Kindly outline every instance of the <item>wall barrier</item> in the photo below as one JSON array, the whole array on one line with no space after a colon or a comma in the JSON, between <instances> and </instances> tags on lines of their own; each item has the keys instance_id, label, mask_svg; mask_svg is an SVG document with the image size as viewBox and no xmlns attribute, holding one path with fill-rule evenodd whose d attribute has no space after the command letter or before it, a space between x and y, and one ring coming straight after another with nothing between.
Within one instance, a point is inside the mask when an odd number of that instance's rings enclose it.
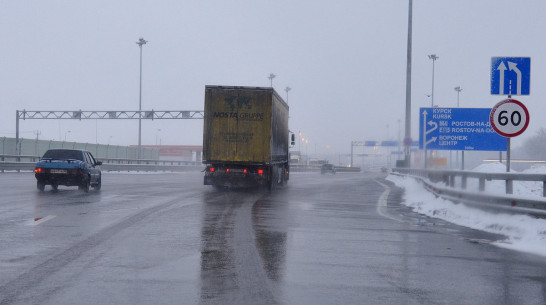
<instances>
[{"instance_id":1,"label":"wall barrier","mask_svg":"<svg viewBox=\"0 0 546 305\"><path fill-rule=\"evenodd\" d=\"M137 147L133 146L124 146L105 144L97 144L66 141L45 140L20 138L18 144L16 144L16 138L0 137L0 154L5 155L23 155L42 156L47 150L52 149L64 148L69 149L80 149L90 151L94 157L99 159L106 158L118 158L137 159ZM159 159L159 148L148 148L142 147L141 153L142 159ZM17 145L19 150L16 149Z\"/></svg>"}]
</instances>

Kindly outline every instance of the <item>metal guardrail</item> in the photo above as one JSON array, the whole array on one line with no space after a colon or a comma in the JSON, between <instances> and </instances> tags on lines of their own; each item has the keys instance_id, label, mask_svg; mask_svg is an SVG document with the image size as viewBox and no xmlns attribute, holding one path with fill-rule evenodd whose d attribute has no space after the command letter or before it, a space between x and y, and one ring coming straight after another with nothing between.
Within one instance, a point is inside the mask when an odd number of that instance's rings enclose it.
<instances>
[{"instance_id":1,"label":"metal guardrail","mask_svg":"<svg viewBox=\"0 0 546 305\"><path fill-rule=\"evenodd\" d=\"M113 164L160 164L183 165L200 165L201 162L192 161L174 160L145 159L139 159L117 158L96 158L104 163ZM0 161L8 161L10 160L16 162L25 161L34 162L38 162L41 156L29 155L20 155L0 154Z\"/></svg>"},{"instance_id":2,"label":"metal guardrail","mask_svg":"<svg viewBox=\"0 0 546 305\"><path fill-rule=\"evenodd\" d=\"M151 160L119 159L99 158L104 163L100 166L103 171L143 171L147 172L154 171L172 171L176 172L192 170L201 170L205 167L199 162L191 161L169 160ZM39 156L9 155L0 155L0 172L9 171L33 171L40 158Z\"/></svg>"},{"instance_id":3,"label":"metal guardrail","mask_svg":"<svg viewBox=\"0 0 546 305\"><path fill-rule=\"evenodd\" d=\"M161 171L180 172L184 171L199 170L204 170L204 165L185 165L179 164L175 165L161 164L117 164L105 163L100 167L104 171L119 171L117 172L126 171L142 171L146 172Z\"/></svg>"},{"instance_id":4,"label":"metal guardrail","mask_svg":"<svg viewBox=\"0 0 546 305\"><path fill-rule=\"evenodd\" d=\"M151 171L155 170L160 171L177 171L179 167L192 167L204 169L204 165L200 162L194 161L170 160L146 159L111 158L95 158L102 161L101 169L108 171ZM28 155L22 155L0 154L0 171L9 170L33 170L35 163L39 161L42 156ZM321 165L309 164L311 165L291 164L289 169L294 172L321 171ZM336 172L361 172L361 167L351 167L335 166Z\"/></svg>"},{"instance_id":5,"label":"metal guardrail","mask_svg":"<svg viewBox=\"0 0 546 305\"><path fill-rule=\"evenodd\" d=\"M154 171L175 171L173 172L192 170L203 170L205 166L201 162L191 161L169 160L153 160L143 159L139 160L133 159L107 158L96 158L104 163L100 166L103 171L143 171L147 172ZM8 155L0 155L0 172L9 171L30 171L34 170L36 162L39 162L40 156ZM313 165L296 165L292 164L290 170L293 172L320 171L322 167ZM347 167L336 167L335 168L337 172L359 172L362 170L358 167L349 168Z\"/></svg>"},{"instance_id":6,"label":"metal guardrail","mask_svg":"<svg viewBox=\"0 0 546 305\"><path fill-rule=\"evenodd\" d=\"M321 165L307 165L295 164L291 164L290 167L290 171L293 172L313 172L320 171L321 169ZM336 172L360 172L362 168L358 167L350 167L338 166L334 166Z\"/></svg>"},{"instance_id":7,"label":"metal guardrail","mask_svg":"<svg viewBox=\"0 0 546 305\"><path fill-rule=\"evenodd\" d=\"M475 206L495 209L499 209L543 217L546 215L546 199L535 199L523 198L512 195L513 191L513 181L543 181L543 196L546 197L546 174L501 173L489 173L455 170L433 170L421 169L393 168L392 171L395 174L412 176L422 181L426 189L443 198L454 201L467 203ZM491 181L494 180L504 180L506 187L506 195L496 195L484 193L486 186L486 181ZM475 178L479 180L479 189L475 192L468 190L467 183L468 178ZM460 189L455 187L455 179L461 179ZM437 185L438 182L443 182L445 187Z\"/></svg>"},{"instance_id":8,"label":"metal guardrail","mask_svg":"<svg viewBox=\"0 0 546 305\"><path fill-rule=\"evenodd\" d=\"M0 157L0 161L5 161L10 160L20 162L18 161L26 160L32 162L37 162L40 158L40 156L28 155L17 155L1 154Z\"/></svg>"},{"instance_id":9,"label":"metal guardrail","mask_svg":"<svg viewBox=\"0 0 546 305\"><path fill-rule=\"evenodd\" d=\"M22 171L20 170L26 171L30 171L34 170L36 162L14 162L0 161L0 171L3 172L7 170L8 171Z\"/></svg>"},{"instance_id":10,"label":"metal guardrail","mask_svg":"<svg viewBox=\"0 0 546 305\"><path fill-rule=\"evenodd\" d=\"M546 197L546 174L505 173L489 173L468 171L456 170L436 170L418 169L398 168L394 168L392 172L397 172L426 178L433 182L437 182L442 181L451 187L454 187L456 178L459 177L461 180L461 188L466 190L468 178L477 178L479 181L479 191L485 191L485 181L498 180L504 180L506 185L506 194L513 194L513 181L539 181L543 182L543 197Z\"/></svg>"}]
</instances>

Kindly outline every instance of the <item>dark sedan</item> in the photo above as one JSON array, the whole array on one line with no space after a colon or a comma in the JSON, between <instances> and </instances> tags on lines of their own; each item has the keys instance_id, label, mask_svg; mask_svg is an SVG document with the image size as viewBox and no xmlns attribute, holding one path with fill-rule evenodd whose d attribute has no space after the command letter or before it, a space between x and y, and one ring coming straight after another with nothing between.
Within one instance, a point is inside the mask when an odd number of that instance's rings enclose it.
<instances>
[{"instance_id":1,"label":"dark sedan","mask_svg":"<svg viewBox=\"0 0 546 305\"><path fill-rule=\"evenodd\" d=\"M57 190L59 185L70 186L77 186L81 190L88 192L91 186L96 190L100 190L101 186L101 170L99 166L103 162L96 161L90 152L85 150L65 149L52 149L47 151L36 165L35 170L35 176L37 180L37 187L40 191L44 191L46 185L51 185L54 190Z\"/></svg>"},{"instance_id":2,"label":"dark sedan","mask_svg":"<svg viewBox=\"0 0 546 305\"><path fill-rule=\"evenodd\" d=\"M321 174L327 174L325 173L335 174L336 172L335 166L332 164L323 164L321 167Z\"/></svg>"}]
</instances>

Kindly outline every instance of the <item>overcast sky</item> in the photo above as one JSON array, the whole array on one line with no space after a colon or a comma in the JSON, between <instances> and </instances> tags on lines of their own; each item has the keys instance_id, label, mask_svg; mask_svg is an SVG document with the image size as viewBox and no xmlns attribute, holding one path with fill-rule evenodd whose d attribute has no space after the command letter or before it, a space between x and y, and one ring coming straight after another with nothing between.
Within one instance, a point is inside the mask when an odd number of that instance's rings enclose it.
<instances>
[{"instance_id":1,"label":"overcast sky","mask_svg":"<svg viewBox=\"0 0 546 305\"><path fill-rule=\"evenodd\" d=\"M269 74L274 73L273 87L286 99L285 88L289 85L290 129L309 139L309 150L349 153L351 140L397 140L404 127L408 0L313 1L240 1L211 0L201 1L12 1L2 0L0 6L0 136L15 137L15 110L138 110L139 76L139 49L136 42L141 36L149 42L143 48L142 110L203 110L204 85L270 86ZM531 118L528 130L512 142L516 146L541 128L546 128L546 26L546 0L413 0L412 137L418 139L418 108L431 105L432 62L427 55L436 54L439 58L435 64L435 103L442 107L457 107L456 85L462 87L460 107L491 108L504 97L490 95L490 74L491 56L531 56L531 95L519 98L529 109ZM25 120L20 125L22 137L48 139L123 145L138 144L138 120L113 121ZM143 143L202 145L202 120L143 121Z\"/></svg>"}]
</instances>

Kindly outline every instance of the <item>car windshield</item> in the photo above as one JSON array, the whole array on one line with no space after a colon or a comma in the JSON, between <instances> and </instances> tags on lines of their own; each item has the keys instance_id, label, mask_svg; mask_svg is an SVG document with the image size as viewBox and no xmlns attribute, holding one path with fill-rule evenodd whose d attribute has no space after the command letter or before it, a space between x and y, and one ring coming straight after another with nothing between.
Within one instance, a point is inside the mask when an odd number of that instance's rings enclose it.
<instances>
[{"instance_id":1,"label":"car windshield","mask_svg":"<svg viewBox=\"0 0 546 305\"><path fill-rule=\"evenodd\" d=\"M83 155L81 151L75 150L49 150L44 154L43 159L70 159L83 161Z\"/></svg>"}]
</instances>

